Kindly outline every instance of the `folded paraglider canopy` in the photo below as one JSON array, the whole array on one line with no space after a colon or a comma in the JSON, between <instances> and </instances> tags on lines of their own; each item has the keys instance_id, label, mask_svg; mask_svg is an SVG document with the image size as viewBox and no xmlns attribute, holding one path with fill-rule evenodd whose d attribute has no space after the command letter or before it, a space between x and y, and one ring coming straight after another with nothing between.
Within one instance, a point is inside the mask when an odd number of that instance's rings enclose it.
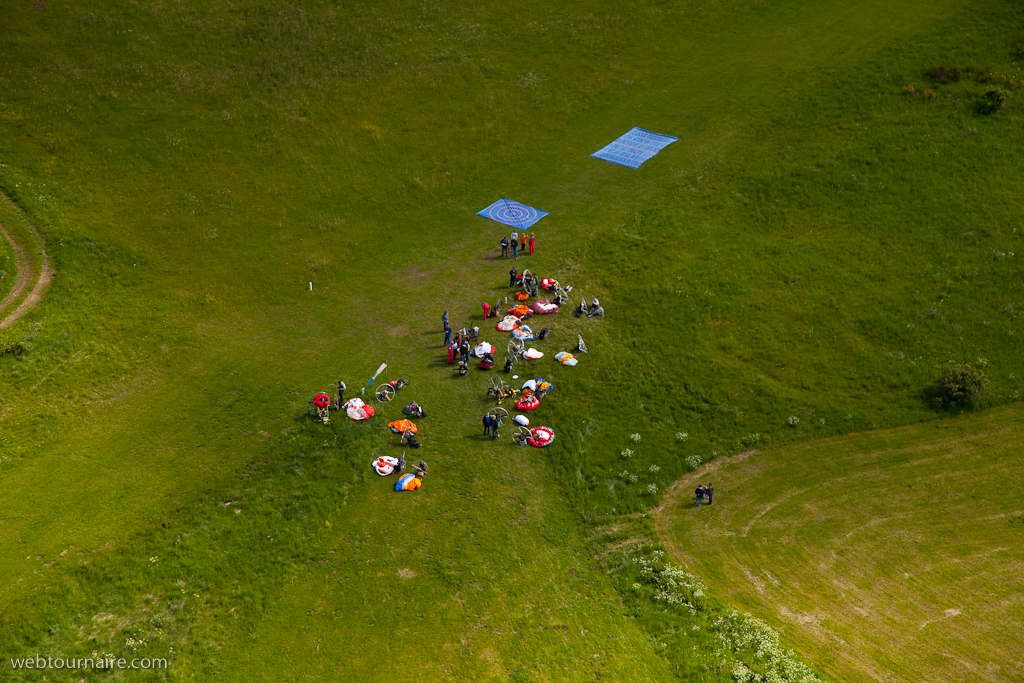
<instances>
[{"instance_id":1,"label":"folded paraglider canopy","mask_svg":"<svg viewBox=\"0 0 1024 683\"><path fill-rule=\"evenodd\" d=\"M578 362L576 358L572 354L563 351L555 354L555 359L564 365L571 366L575 366Z\"/></svg>"},{"instance_id":2,"label":"folded paraglider canopy","mask_svg":"<svg viewBox=\"0 0 1024 683\"><path fill-rule=\"evenodd\" d=\"M418 433L418 429L414 423L407 419L401 419L389 423L388 426L395 434L403 434L408 431L414 433Z\"/></svg>"},{"instance_id":3,"label":"folded paraglider canopy","mask_svg":"<svg viewBox=\"0 0 1024 683\"><path fill-rule=\"evenodd\" d=\"M528 439L527 443L532 446L540 448L550 445L555 440L555 433L551 428L542 426L531 429L531 438Z\"/></svg>"},{"instance_id":4,"label":"folded paraglider canopy","mask_svg":"<svg viewBox=\"0 0 1024 683\"><path fill-rule=\"evenodd\" d=\"M525 304L521 304L510 308L507 312L508 314L520 319L526 315L531 312L531 308Z\"/></svg>"},{"instance_id":5,"label":"folded paraglider canopy","mask_svg":"<svg viewBox=\"0 0 1024 683\"><path fill-rule=\"evenodd\" d=\"M530 295L524 291L520 291L515 293L516 300L521 301L526 301Z\"/></svg>"},{"instance_id":6,"label":"folded paraglider canopy","mask_svg":"<svg viewBox=\"0 0 1024 683\"><path fill-rule=\"evenodd\" d=\"M420 488L421 484L421 480L411 473L407 473L402 475L396 482L395 491L411 491Z\"/></svg>"},{"instance_id":7,"label":"folded paraglider canopy","mask_svg":"<svg viewBox=\"0 0 1024 683\"><path fill-rule=\"evenodd\" d=\"M363 420L374 415L375 413L373 406L367 405L359 398L357 397L349 400L343 406L348 416L354 420Z\"/></svg>"},{"instance_id":8,"label":"folded paraglider canopy","mask_svg":"<svg viewBox=\"0 0 1024 683\"><path fill-rule=\"evenodd\" d=\"M519 323L519 319L515 316L511 315L506 315L501 321L496 324L496 329L500 331L510 332L518 327Z\"/></svg>"},{"instance_id":9,"label":"folded paraglider canopy","mask_svg":"<svg viewBox=\"0 0 1024 683\"><path fill-rule=\"evenodd\" d=\"M537 300L532 303L531 307L534 313L541 315L555 313L559 311L559 306L554 304L547 300Z\"/></svg>"},{"instance_id":10,"label":"folded paraglider canopy","mask_svg":"<svg viewBox=\"0 0 1024 683\"><path fill-rule=\"evenodd\" d=\"M529 326L525 325L521 325L520 327L512 331L512 336L521 341L530 341L535 339L535 336Z\"/></svg>"},{"instance_id":11,"label":"folded paraglider canopy","mask_svg":"<svg viewBox=\"0 0 1024 683\"><path fill-rule=\"evenodd\" d=\"M315 395L313 399L313 402L316 407L321 409L326 408L331 405L331 397L326 393L321 392Z\"/></svg>"},{"instance_id":12,"label":"folded paraglider canopy","mask_svg":"<svg viewBox=\"0 0 1024 683\"><path fill-rule=\"evenodd\" d=\"M517 401L515 405L518 410L525 411L531 411L539 407L540 402L534 394L533 392L528 389L524 389L521 397L519 401Z\"/></svg>"},{"instance_id":13,"label":"folded paraglider canopy","mask_svg":"<svg viewBox=\"0 0 1024 683\"><path fill-rule=\"evenodd\" d=\"M377 473L381 476L388 476L397 470L400 471L403 469L402 464L402 459L396 458L389 456L382 456L373 461L372 465Z\"/></svg>"},{"instance_id":14,"label":"folded paraglider canopy","mask_svg":"<svg viewBox=\"0 0 1024 683\"><path fill-rule=\"evenodd\" d=\"M475 356L482 358L486 354L493 354L496 349L492 345L484 341L483 341L474 348L472 352Z\"/></svg>"}]
</instances>

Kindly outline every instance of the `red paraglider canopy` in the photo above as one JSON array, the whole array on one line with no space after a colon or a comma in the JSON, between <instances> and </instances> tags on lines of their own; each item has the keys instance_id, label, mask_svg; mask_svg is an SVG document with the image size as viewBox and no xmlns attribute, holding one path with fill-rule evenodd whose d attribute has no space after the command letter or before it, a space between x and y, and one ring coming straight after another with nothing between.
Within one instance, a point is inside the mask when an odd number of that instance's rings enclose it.
<instances>
[{"instance_id":1,"label":"red paraglider canopy","mask_svg":"<svg viewBox=\"0 0 1024 683\"><path fill-rule=\"evenodd\" d=\"M332 400L330 396L326 393L321 392L315 395L313 399L313 404L322 409L330 406Z\"/></svg>"}]
</instances>

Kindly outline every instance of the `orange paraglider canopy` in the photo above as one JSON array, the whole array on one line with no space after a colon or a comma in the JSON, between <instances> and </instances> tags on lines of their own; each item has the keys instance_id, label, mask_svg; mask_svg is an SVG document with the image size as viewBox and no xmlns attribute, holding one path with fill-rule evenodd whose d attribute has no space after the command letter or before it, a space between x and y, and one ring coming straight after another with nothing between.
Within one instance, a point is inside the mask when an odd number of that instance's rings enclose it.
<instances>
[{"instance_id":1,"label":"orange paraglider canopy","mask_svg":"<svg viewBox=\"0 0 1024 683\"><path fill-rule=\"evenodd\" d=\"M402 434L408 431L412 431L414 434L419 432L416 426L412 421L406 419L402 419L389 423L388 427L395 433Z\"/></svg>"}]
</instances>

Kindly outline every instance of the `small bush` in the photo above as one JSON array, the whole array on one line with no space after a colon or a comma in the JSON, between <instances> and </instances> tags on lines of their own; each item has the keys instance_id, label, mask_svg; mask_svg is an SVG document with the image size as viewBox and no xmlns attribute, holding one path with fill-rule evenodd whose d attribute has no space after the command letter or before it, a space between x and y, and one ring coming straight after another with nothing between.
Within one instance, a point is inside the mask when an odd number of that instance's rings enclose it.
<instances>
[{"instance_id":1,"label":"small bush","mask_svg":"<svg viewBox=\"0 0 1024 683\"><path fill-rule=\"evenodd\" d=\"M979 111L983 114L988 115L996 113L1005 107L1010 95L1007 91L997 86L994 86L987 89L985 93L981 96L979 103Z\"/></svg>"},{"instance_id":2,"label":"small bush","mask_svg":"<svg viewBox=\"0 0 1024 683\"><path fill-rule=\"evenodd\" d=\"M928 77L934 81L943 84L957 82L961 79L962 74L961 70L957 67L949 65L941 65L933 67L926 72Z\"/></svg>"},{"instance_id":3,"label":"small bush","mask_svg":"<svg viewBox=\"0 0 1024 683\"><path fill-rule=\"evenodd\" d=\"M969 363L963 364L952 364L943 371L938 380L937 393L937 400L941 408L972 408L976 406L988 384L988 379L979 367Z\"/></svg>"},{"instance_id":4,"label":"small bush","mask_svg":"<svg viewBox=\"0 0 1024 683\"><path fill-rule=\"evenodd\" d=\"M4 330L0 330L0 357L7 356L20 356L27 353L33 349L32 339L34 339L38 332L38 324L28 329L16 324Z\"/></svg>"}]
</instances>

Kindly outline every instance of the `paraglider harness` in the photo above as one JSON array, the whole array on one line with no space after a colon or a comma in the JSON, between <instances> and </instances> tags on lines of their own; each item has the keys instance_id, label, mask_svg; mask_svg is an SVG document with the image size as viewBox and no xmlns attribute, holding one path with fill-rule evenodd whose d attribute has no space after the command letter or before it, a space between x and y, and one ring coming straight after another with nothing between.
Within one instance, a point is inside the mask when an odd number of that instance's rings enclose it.
<instances>
[{"instance_id":1,"label":"paraglider harness","mask_svg":"<svg viewBox=\"0 0 1024 683\"><path fill-rule=\"evenodd\" d=\"M404 432L400 443L406 444L413 448L417 449L421 447L421 444L415 438L414 434L411 429Z\"/></svg>"},{"instance_id":2,"label":"paraglider harness","mask_svg":"<svg viewBox=\"0 0 1024 683\"><path fill-rule=\"evenodd\" d=\"M411 416L420 418L425 417L425 413L421 406L420 406L414 401L409 404L403 409L403 413Z\"/></svg>"},{"instance_id":3,"label":"paraglider harness","mask_svg":"<svg viewBox=\"0 0 1024 683\"><path fill-rule=\"evenodd\" d=\"M494 361L491 353L485 353L481 360L479 367L483 370L489 370L493 368Z\"/></svg>"}]
</instances>

